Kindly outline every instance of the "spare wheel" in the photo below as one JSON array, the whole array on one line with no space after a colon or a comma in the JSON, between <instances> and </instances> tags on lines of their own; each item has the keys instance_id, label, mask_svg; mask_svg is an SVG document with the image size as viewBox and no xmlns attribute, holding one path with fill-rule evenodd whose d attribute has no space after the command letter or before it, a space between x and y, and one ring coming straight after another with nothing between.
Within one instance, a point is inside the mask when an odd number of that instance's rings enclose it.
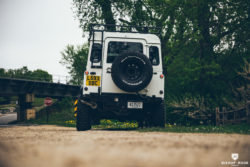
<instances>
[{"instance_id":1,"label":"spare wheel","mask_svg":"<svg viewBox=\"0 0 250 167\"><path fill-rule=\"evenodd\" d=\"M147 57L144 54L136 52L125 52L127 53L123 53L115 59L113 63L111 68L112 72L111 75L114 82L117 86L119 88L125 91L130 92L137 92L145 88L150 82L152 78L153 73L153 69L151 63Z\"/></svg>"}]
</instances>

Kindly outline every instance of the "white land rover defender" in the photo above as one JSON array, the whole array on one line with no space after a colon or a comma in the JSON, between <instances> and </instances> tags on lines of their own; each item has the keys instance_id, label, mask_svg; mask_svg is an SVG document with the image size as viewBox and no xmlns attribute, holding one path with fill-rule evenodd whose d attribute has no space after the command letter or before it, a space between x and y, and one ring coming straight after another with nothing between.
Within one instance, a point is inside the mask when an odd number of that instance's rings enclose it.
<instances>
[{"instance_id":1,"label":"white land rover defender","mask_svg":"<svg viewBox=\"0 0 250 167\"><path fill-rule=\"evenodd\" d=\"M80 97L79 97L76 110L77 116L76 126L78 131L87 130L91 129L91 125L98 124L101 119L117 119L121 121L128 120L135 120L139 122L139 126L151 126L165 127L164 94L164 78L162 66L161 45L159 37L152 33L148 33L148 30L153 27L136 27L137 30L140 29L144 32L135 31L135 27L124 26L106 25L95 24L90 27L90 47L87 65L84 75L84 79ZM113 26L112 31L108 31L108 26Z\"/></svg>"}]
</instances>

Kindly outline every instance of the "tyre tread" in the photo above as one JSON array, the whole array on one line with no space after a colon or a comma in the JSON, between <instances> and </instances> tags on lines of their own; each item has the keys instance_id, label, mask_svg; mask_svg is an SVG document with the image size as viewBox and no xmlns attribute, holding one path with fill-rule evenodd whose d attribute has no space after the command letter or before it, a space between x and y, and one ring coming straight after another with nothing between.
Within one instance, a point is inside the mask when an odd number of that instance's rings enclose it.
<instances>
[{"instance_id":1,"label":"tyre tread","mask_svg":"<svg viewBox=\"0 0 250 167\"><path fill-rule=\"evenodd\" d=\"M89 130L91 129L90 116L88 106L87 106L83 104L81 104L80 99L78 103L77 118L76 125L77 131L84 131Z\"/></svg>"}]
</instances>

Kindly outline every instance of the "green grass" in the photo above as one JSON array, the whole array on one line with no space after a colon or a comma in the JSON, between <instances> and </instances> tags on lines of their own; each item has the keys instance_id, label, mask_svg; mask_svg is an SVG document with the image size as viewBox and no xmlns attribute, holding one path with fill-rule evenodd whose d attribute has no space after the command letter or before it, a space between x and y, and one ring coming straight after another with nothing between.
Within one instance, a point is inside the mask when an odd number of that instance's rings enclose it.
<instances>
[{"instance_id":1,"label":"green grass","mask_svg":"<svg viewBox=\"0 0 250 167\"><path fill-rule=\"evenodd\" d=\"M140 132L167 132L186 133L221 133L234 134L232 133L241 134L250 134L250 125L248 124L240 124L238 125L233 125L215 126L208 125L190 126L184 126L166 125L166 127L164 128L151 128L139 129Z\"/></svg>"},{"instance_id":2,"label":"green grass","mask_svg":"<svg viewBox=\"0 0 250 167\"><path fill-rule=\"evenodd\" d=\"M33 107L38 107L44 105L44 98L35 98L33 103L32 104Z\"/></svg>"},{"instance_id":3,"label":"green grass","mask_svg":"<svg viewBox=\"0 0 250 167\"><path fill-rule=\"evenodd\" d=\"M130 121L122 122L115 120L110 120L104 119L100 121L100 125L98 125L92 126L93 129L97 129L112 130L136 130L138 127L138 123L135 121Z\"/></svg>"},{"instance_id":4,"label":"green grass","mask_svg":"<svg viewBox=\"0 0 250 167\"><path fill-rule=\"evenodd\" d=\"M4 109L10 107L16 107L18 105L14 104L3 104L5 105L0 105L0 109Z\"/></svg>"},{"instance_id":5,"label":"green grass","mask_svg":"<svg viewBox=\"0 0 250 167\"><path fill-rule=\"evenodd\" d=\"M24 123L33 124L39 124L43 125L44 124L55 125L71 127L75 127L75 119L71 110L72 109L67 109L62 110L59 112L54 111L50 111L49 115L48 124L47 121L47 116L45 112L40 118L36 119L32 119L24 122Z\"/></svg>"},{"instance_id":6,"label":"green grass","mask_svg":"<svg viewBox=\"0 0 250 167\"><path fill-rule=\"evenodd\" d=\"M230 134L234 133L239 134L250 134L250 125L246 124L233 125L217 126L206 125L190 126L183 126L166 124L165 128L138 128L138 123L134 122L121 122L113 120L102 120L100 125L94 126L92 127L95 129L115 130L136 130L140 132L167 132L186 133L226 133Z\"/></svg>"}]
</instances>

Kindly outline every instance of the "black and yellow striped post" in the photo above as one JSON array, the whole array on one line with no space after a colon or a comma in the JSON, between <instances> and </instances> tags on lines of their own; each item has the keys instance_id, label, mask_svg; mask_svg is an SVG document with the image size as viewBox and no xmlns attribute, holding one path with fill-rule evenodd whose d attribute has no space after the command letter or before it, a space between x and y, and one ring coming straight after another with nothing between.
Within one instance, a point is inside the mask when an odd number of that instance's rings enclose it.
<instances>
[{"instance_id":1,"label":"black and yellow striped post","mask_svg":"<svg viewBox=\"0 0 250 167\"><path fill-rule=\"evenodd\" d=\"M78 99L76 99L74 103L74 117L77 117L77 109Z\"/></svg>"}]
</instances>

